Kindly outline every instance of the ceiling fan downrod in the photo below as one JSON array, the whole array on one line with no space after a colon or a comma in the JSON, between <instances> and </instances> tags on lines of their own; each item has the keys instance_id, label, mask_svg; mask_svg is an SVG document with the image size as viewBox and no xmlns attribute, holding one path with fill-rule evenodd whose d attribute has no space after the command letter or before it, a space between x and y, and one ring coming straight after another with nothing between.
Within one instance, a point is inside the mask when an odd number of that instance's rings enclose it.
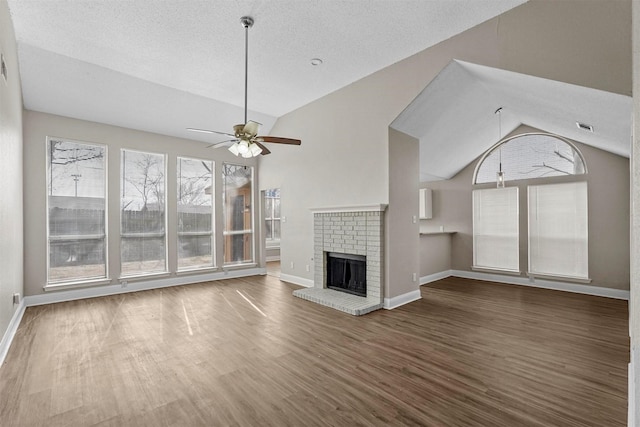
<instances>
[{"instance_id":1,"label":"ceiling fan downrod","mask_svg":"<svg viewBox=\"0 0 640 427\"><path fill-rule=\"evenodd\" d=\"M240 20L241 24L245 29L245 78L244 87L245 91L244 102L244 124L248 123L247 122L248 100L248 32L249 28L253 26L254 22L253 18L247 16L243 16Z\"/></svg>"}]
</instances>

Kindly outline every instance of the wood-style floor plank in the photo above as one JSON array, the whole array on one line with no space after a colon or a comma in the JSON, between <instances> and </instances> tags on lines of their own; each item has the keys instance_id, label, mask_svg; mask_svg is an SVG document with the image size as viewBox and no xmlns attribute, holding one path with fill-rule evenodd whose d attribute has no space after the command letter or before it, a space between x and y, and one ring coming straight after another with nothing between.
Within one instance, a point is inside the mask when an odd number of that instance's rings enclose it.
<instances>
[{"instance_id":1,"label":"wood-style floor plank","mask_svg":"<svg viewBox=\"0 0 640 427\"><path fill-rule=\"evenodd\" d=\"M270 275L162 289L28 308L0 373L0 426L382 426L393 425L438 426L626 426L628 342L628 309L626 301L455 278L445 279L421 288L423 299L390 311L381 310L359 318L291 296L296 287Z\"/></svg>"}]
</instances>

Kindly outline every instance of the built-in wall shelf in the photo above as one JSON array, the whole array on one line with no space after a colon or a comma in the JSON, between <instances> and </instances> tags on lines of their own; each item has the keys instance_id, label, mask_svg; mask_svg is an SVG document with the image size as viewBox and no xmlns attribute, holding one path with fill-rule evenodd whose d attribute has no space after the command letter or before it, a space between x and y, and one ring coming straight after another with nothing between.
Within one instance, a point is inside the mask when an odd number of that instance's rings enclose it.
<instances>
[{"instance_id":1,"label":"built-in wall shelf","mask_svg":"<svg viewBox=\"0 0 640 427\"><path fill-rule=\"evenodd\" d=\"M457 233L456 231L428 231L426 232L420 232L420 236L440 235L451 235Z\"/></svg>"}]
</instances>

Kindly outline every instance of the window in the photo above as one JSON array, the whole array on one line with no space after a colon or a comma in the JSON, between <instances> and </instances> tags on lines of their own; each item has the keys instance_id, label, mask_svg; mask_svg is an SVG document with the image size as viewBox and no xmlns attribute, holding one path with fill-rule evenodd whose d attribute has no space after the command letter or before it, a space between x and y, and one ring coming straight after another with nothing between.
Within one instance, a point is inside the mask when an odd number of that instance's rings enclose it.
<instances>
[{"instance_id":1,"label":"window","mask_svg":"<svg viewBox=\"0 0 640 427\"><path fill-rule=\"evenodd\" d=\"M556 176L579 175L586 173L586 166L581 154L569 141L555 135L539 133L529 133L515 136L502 141L487 152L480 161L474 176L474 184L496 182L496 174L500 169L504 172L506 181Z\"/></svg>"},{"instance_id":2,"label":"window","mask_svg":"<svg viewBox=\"0 0 640 427\"><path fill-rule=\"evenodd\" d=\"M165 209L165 156L160 154L148 153L122 149L121 157L121 276L131 276L162 272L166 272L166 240L165 232L166 228Z\"/></svg>"},{"instance_id":3,"label":"window","mask_svg":"<svg viewBox=\"0 0 640 427\"><path fill-rule=\"evenodd\" d=\"M178 186L177 190L178 230L178 270L183 270L200 268L213 267L214 261L213 205L212 201L213 185L213 161L200 160L178 157L177 164Z\"/></svg>"},{"instance_id":4,"label":"window","mask_svg":"<svg viewBox=\"0 0 640 427\"><path fill-rule=\"evenodd\" d=\"M53 138L47 140L47 159L48 195L47 199L48 225L48 283L85 281L107 277L106 257L107 249L105 220L106 216L106 147L98 145Z\"/></svg>"},{"instance_id":5,"label":"window","mask_svg":"<svg viewBox=\"0 0 640 427\"><path fill-rule=\"evenodd\" d=\"M225 163L223 167L223 178L224 246L224 263L228 265L247 263L253 262L252 202L253 198L253 167L229 164Z\"/></svg>"},{"instance_id":6,"label":"window","mask_svg":"<svg viewBox=\"0 0 640 427\"><path fill-rule=\"evenodd\" d=\"M473 190L473 260L474 268L502 270L514 272L519 272L519 238L518 215L518 187L510 187L506 188Z\"/></svg>"},{"instance_id":7,"label":"window","mask_svg":"<svg viewBox=\"0 0 640 427\"><path fill-rule=\"evenodd\" d=\"M588 279L588 259L587 182L574 182L574 183L528 186L529 233L529 272L534 274L559 276L582 279Z\"/></svg>"},{"instance_id":8,"label":"window","mask_svg":"<svg viewBox=\"0 0 640 427\"><path fill-rule=\"evenodd\" d=\"M280 189L270 189L265 191L265 220L266 240L267 246L277 244L280 239L280 231L281 227L280 214Z\"/></svg>"}]
</instances>

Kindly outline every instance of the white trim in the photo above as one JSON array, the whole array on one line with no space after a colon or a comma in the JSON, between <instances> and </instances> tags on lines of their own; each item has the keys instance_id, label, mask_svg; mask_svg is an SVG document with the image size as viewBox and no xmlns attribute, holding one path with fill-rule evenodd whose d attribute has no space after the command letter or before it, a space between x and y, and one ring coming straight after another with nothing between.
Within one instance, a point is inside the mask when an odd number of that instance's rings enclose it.
<instances>
[{"instance_id":1,"label":"white trim","mask_svg":"<svg viewBox=\"0 0 640 427\"><path fill-rule=\"evenodd\" d=\"M519 276L523 273L519 270L515 270L495 268L476 266L471 266L471 270L480 272L489 273L493 273L509 275L515 276Z\"/></svg>"},{"instance_id":2,"label":"white trim","mask_svg":"<svg viewBox=\"0 0 640 427\"><path fill-rule=\"evenodd\" d=\"M384 303L383 308L389 310L396 308L408 303L421 299L421 293L419 289L412 291L397 296L392 298L384 298Z\"/></svg>"},{"instance_id":3,"label":"white trim","mask_svg":"<svg viewBox=\"0 0 640 427\"><path fill-rule=\"evenodd\" d=\"M314 213L333 213L356 212L381 212L385 211L388 205L386 204L374 204L372 205L350 206L331 207L317 208L311 208L310 210Z\"/></svg>"},{"instance_id":4,"label":"white trim","mask_svg":"<svg viewBox=\"0 0 640 427\"><path fill-rule=\"evenodd\" d=\"M269 262L280 261L281 259L280 255L276 255L278 256L267 256L266 258L266 262Z\"/></svg>"},{"instance_id":5,"label":"white trim","mask_svg":"<svg viewBox=\"0 0 640 427\"><path fill-rule=\"evenodd\" d=\"M636 398L635 394L636 388L635 378L634 349L632 346L631 351L630 363L628 365L628 427L635 427L638 425L635 423L636 409Z\"/></svg>"},{"instance_id":6,"label":"white trim","mask_svg":"<svg viewBox=\"0 0 640 427\"><path fill-rule=\"evenodd\" d=\"M12 317L10 321L6 331L0 343L0 365L3 364L21 321L26 307L24 299L22 299L19 304Z\"/></svg>"},{"instance_id":7,"label":"white trim","mask_svg":"<svg viewBox=\"0 0 640 427\"><path fill-rule=\"evenodd\" d=\"M419 282L421 286L430 283L452 276L452 270L447 270L421 277Z\"/></svg>"},{"instance_id":8,"label":"white trim","mask_svg":"<svg viewBox=\"0 0 640 427\"><path fill-rule=\"evenodd\" d=\"M451 276L465 278L526 286L584 294L625 300L629 300L630 291L571 283L555 281L540 280L532 278L517 277L468 271L456 270L451 270Z\"/></svg>"},{"instance_id":9,"label":"white trim","mask_svg":"<svg viewBox=\"0 0 640 427\"><path fill-rule=\"evenodd\" d=\"M94 287L56 292L50 292L43 294L26 296L23 300L26 307L97 297L154 289L198 283L202 282L259 275L266 275L266 268L252 268L241 270L229 270L213 273L188 276L183 276L143 281L129 282L125 285L121 284L99 287Z\"/></svg>"},{"instance_id":10,"label":"white trim","mask_svg":"<svg viewBox=\"0 0 640 427\"><path fill-rule=\"evenodd\" d=\"M287 274L280 273L280 280L283 281L295 284L301 286L305 287L310 288L314 287L314 282L313 280Z\"/></svg>"}]
</instances>

